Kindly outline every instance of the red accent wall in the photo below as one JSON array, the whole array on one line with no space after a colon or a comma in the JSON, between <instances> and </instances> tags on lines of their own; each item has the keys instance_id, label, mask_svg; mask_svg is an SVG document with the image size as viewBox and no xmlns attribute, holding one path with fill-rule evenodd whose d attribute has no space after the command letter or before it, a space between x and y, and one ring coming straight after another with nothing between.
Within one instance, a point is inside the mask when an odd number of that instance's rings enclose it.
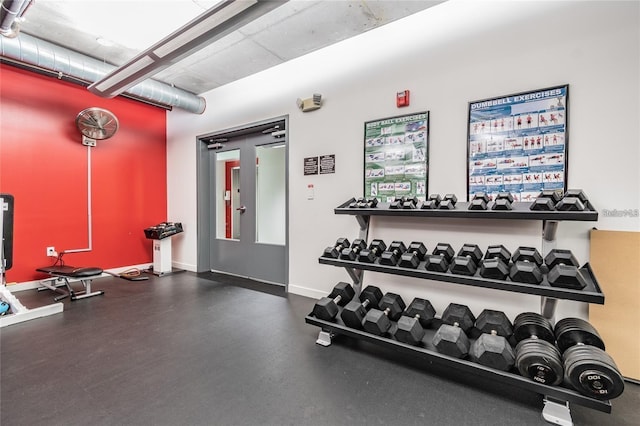
<instances>
[{"instance_id":1,"label":"red accent wall","mask_svg":"<svg viewBox=\"0 0 640 426\"><path fill-rule=\"evenodd\" d=\"M88 248L87 179L87 147L81 144L82 137L75 125L75 117L83 109L96 106L108 109L119 118L120 128L112 138L98 142L91 152L93 251L65 254L65 263L75 266L97 266L105 269L152 262L152 242L145 239L143 229L166 220L167 203L166 176L166 110L123 98L103 99L92 94L83 87L9 66L0 64L0 192L15 196L13 268L7 272L7 282L22 282L43 278L34 269L53 263L54 259L46 257L46 246L55 246L57 251Z\"/></svg>"}]
</instances>

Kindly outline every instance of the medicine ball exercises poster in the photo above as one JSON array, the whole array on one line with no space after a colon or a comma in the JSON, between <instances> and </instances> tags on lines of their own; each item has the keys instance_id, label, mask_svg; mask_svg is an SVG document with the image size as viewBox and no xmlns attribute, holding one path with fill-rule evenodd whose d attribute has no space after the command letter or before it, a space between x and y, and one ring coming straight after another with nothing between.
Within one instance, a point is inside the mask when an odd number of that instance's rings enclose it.
<instances>
[{"instance_id":1,"label":"medicine ball exercises poster","mask_svg":"<svg viewBox=\"0 0 640 426\"><path fill-rule=\"evenodd\" d=\"M555 87L478 101L469 102L468 125L468 196L481 191L494 195L502 191L510 191L517 201L530 201L536 198L542 189L551 189L566 190L568 142L567 121L568 113L568 85Z\"/></svg>"},{"instance_id":2,"label":"medicine ball exercises poster","mask_svg":"<svg viewBox=\"0 0 640 426\"><path fill-rule=\"evenodd\" d=\"M429 121L429 111L371 121L365 123L364 150L364 193L366 198L377 198L383 202L389 202L402 196L413 197L424 200L427 193Z\"/></svg>"}]
</instances>

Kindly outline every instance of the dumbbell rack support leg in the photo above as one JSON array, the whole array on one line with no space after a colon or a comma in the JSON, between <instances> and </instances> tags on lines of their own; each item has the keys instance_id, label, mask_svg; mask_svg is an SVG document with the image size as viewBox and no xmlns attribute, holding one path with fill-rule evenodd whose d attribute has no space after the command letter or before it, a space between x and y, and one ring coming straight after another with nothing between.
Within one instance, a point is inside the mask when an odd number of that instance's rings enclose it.
<instances>
[{"instance_id":1,"label":"dumbbell rack support leg","mask_svg":"<svg viewBox=\"0 0 640 426\"><path fill-rule=\"evenodd\" d=\"M546 256L550 251L556 248L557 243L556 236L559 222L552 220L543 220L542 243L542 257ZM553 322L558 299L547 297L541 297L541 315Z\"/></svg>"},{"instance_id":2,"label":"dumbbell rack support leg","mask_svg":"<svg viewBox=\"0 0 640 426\"><path fill-rule=\"evenodd\" d=\"M573 426L573 424L568 401L559 401L546 396L545 395L543 402L544 404L542 412L542 416L545 421L562 426Z\"/></svg>"},{"instance_id":3,"label":"dumbbell rack support leg","mask_svg":"<svg viewBox=\"0 0 640 426\"><path fill-rule=\"evenodd\" d=\"M364 275L364 271L349 267L344 267L352 281L354 290L356 297L360 295L362 288L362 284ZM369 228L370 216L355 215L355 217L359 225L359 238L367 242ZM331 345L333 337L335 337L335 334L329 331L321 330L315 343L326 347Z\"/></svg>"}]
</instances>

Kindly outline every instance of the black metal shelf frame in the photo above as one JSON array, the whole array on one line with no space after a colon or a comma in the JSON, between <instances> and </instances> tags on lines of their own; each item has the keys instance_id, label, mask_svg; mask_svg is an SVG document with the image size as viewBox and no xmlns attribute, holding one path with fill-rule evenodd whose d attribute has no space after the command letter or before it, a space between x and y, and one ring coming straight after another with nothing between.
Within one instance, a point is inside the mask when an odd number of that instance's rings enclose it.
<instances>
[{"instance_id":1,"label":"black metal shelf frame","mask_svg":"<svg viewBox=\"0 0 640 426\"><path fill-rule=\"evenodd\" d=\"M377 260L373 263L369 263L320 257L318 263L342 267L354 270L363 270L447 282L452 283L507 291L549 297L556 299L570 300L598 304L604 304L604 295L588 262L582 268L588 285L581 290L550 286L545 275L541 284L537 285L504 280L490 279L481 277L478 272L473 276L458 275L448 272L443 273L424 270L424 261L415 269L384 265L380 265ZM348 271L350 275L356 271Z\"/></svg>"},{"instance_id":2,"label":"black metal shelf frame","mask_svg":"<svg viewBox=\"0 0 640 426\"><path fill-rule=\"evenodd\" d=\"M356 200L350 199L333 210L335 214L363 216L389 216L433 218L437 217L446 218L493 219L556 221L598 221L598 213L591 204L587 202L587 209L583 211L540 211L530 210L530 203L522 202L514 202L511 210L468 210L469 202L457 202L454 209L395 209L389 208L390 203L379 203L375 208L351 208L347 206Z\"/></svg>"},{"instance_id":3,"label":"black metal shelf frame","mask_svg":"<svg viewBox=\"0 0 640 426\"><path fill-rule=\"evenodd\" d=\"M513 373L499 371L465 360L456 359L439 353L433 348L417 347L347 327L339 321L335 323L321 320L310 315L305 318L306 323L322 328L316 343L326 346L330 345L333 335L344 335L392 348L400 352L414 354L434 362L503 382L544 395L543 418L551 423L573 425L568 403L574 403L607 413L611 412L610 401L603 401L585 396L567 388L543 385ZM318 263L343 267L351 278L357 295L361 292L364 270L411 277L541 296L541 314L550 320L554 317L558 299L570 300L588 303L604 304L604 296L589 263L585 264L582 269L587 280L587 286L581 290L551 287L545 275L540 285L482 278L477 272L474 276L468 276L427 271L423 262L415 269L368 263L320 257ZM478 219L523 220L534 220L543 222L542 243L543 255L555 248L557 228L560 221L598 221L598 211L587 201L585 211L530 211L530 203L518 202L512 204L512 210L468 210L469 202L458 202L452 210L426 209L391 209L388 203L380 203L374 208L350 208L349 205L356 199L351 199L334 209L334 214L353 215L359 224L359 237L367 242L371 216Z\"/></svg>"},{"instance_id":4,"label":"black metal shelf frame","mask_svg":"<svg viewBox=\"0 0 640 426\"><path fill-rule=\"evenodd\" d=\"M344 335L392 349L398 352L419 356L431 362L485 377L529 391L560 400L569 402L607 413L611 413L611 403L607 400L599 400L585 396L565 387L544 385L527 378L508 372L493 369L467 360L454 358L423 347L413 346L388 338L375 335L362 330L352 329L339 322L331 322L318 319L310 314L304 318L306 323L320 327L325 331L337 335Z\"/></svg>"}]
</instances>

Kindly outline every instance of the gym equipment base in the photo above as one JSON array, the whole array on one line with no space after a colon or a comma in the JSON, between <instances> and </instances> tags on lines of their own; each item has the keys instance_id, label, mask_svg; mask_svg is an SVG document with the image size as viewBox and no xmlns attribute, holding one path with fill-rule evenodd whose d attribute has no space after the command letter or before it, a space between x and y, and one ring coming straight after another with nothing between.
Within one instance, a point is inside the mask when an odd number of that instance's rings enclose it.
<instances>
[{"instance_id":1,"label":"gym equipment base","mask_svg":"<svg viewBox=\"0 0 640 426\"><path fill-rule=\"evenodd\" d=\"M392 338L378 336L365 331L349 328L341 321L339 313L335 322L321 320L309 314L305 318L306 323L321 328L321 336L324 340L329 336L343 335L391 349L400 353L421 357L426 361L425 365L434 364L477 375L542 395L555 401L566 402L568 412L568 403L573 403L602 412L611 413L611 401L594 399L562 386L548 386L519 375L514 372L507 372L498 370L475 363L468 360L455 358L437 352L431 342L436 330L430 328L426 330L421 346L414 346L402 343ZM556 406L552 405L542 413L567 420L566 416L559 411ZM391 336L394 332L397 324L393 323L390 332ZM572 423L556 423L569 425ZM324 346L330 346L320 343Z\"/></svg>"},{"instance_id":2,"label":"gym equipment base","mask_svg":"<svg viewBox=\"0 0 640 426\"><path fill-rule=\"evenodd\" d=\"M186 271L182 269L172 268L172 270L171 271L163 272L157 272L150 269L144 272L155 275L156 276L161 277L178 273L184 272Z\"/></svg>"}]
</instances>

